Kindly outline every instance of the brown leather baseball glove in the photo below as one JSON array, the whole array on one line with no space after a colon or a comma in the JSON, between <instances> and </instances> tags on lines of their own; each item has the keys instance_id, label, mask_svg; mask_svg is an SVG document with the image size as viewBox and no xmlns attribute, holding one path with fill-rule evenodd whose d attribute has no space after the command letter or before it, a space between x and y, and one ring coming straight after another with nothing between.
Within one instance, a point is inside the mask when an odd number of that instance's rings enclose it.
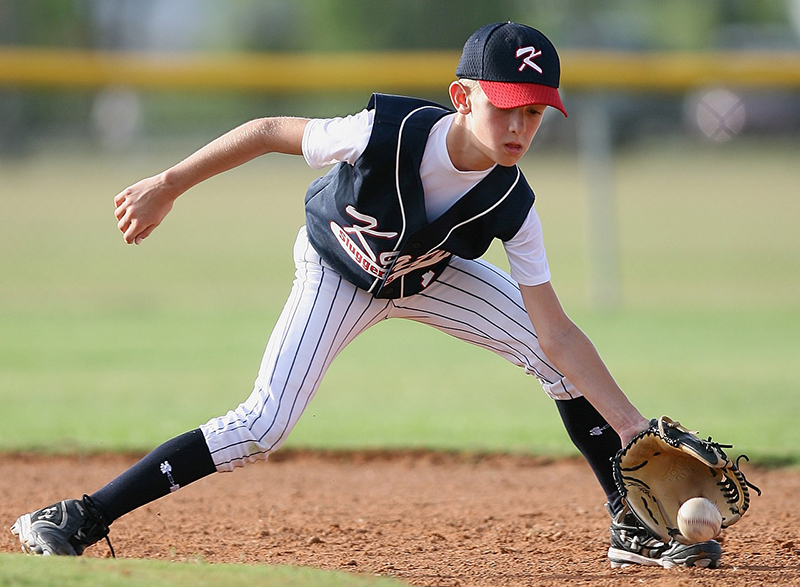
<instances>
[{"instance_id":1,"label":"brown leather baseball glove","mask_svg":"<svg viewBox=\"0 0 800 587\"><path fill-rule=\"evenodd\" d=\"M761 491L746 480L738 465L739 459L748 457L742 455L732 462L722 449L732 446L701 439L698 435L665 416L651 421L649 428L632 439L613 459L614 477L623 498L639 521L658 538L668 543L672 539L685 543L690 541L678 530L677 517L678 508L687 500L694 497L704 497L712 501L722 515L722 529L739 521L750 506L750 487L761 495Z\"/></svg>"}]
</instances>

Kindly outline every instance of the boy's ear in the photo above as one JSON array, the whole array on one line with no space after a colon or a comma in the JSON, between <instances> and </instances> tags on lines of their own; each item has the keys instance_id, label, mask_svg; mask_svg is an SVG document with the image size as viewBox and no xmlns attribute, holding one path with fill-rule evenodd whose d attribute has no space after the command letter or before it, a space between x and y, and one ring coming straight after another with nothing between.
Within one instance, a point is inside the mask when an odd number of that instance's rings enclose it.
<instances>
[{"instance_id":1,"label":"boy's ear","mask_svg":"<svg viewBox=\"0 0 800 587\"><path fill-rule=\"evenodd\" d=\"M453 105L457 112L461 114L469 114L471 111L471 103L469 99L469 91L463 84L458 81L451 82L449 89L449 94Z\"/></svg>"}]
</instances>

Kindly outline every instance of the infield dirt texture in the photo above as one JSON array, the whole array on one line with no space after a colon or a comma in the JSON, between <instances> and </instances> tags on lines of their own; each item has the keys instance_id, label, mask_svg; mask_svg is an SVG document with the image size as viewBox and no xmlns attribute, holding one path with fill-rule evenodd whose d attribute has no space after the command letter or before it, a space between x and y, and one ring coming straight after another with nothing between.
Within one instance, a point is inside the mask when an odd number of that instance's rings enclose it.
<instances>
[{"instance_id":1,"label":"infield dirt texture","mask_svg":"<svg viewBox=\"0 0 800 587\"><path fill-rule=\"evenodd\" d=\"M603 508L603 497L586 464L579 459L549 460L518 456L473 456L418 452L317 453L285 450L266 464L251 465L232 474L216 474L123 517L113 525L111 537L118 557L168 560L297 565L392 576L415 586L494 587L576 585L597 587L643 584L662 587L694 585L735 586L800 585L800 517L794 497L800 493L800 471L792 469L757 469L743 464L749 479L761 487L764 497L754 497L750 511L739 523L723 533L723 560L720 569L610 568L606 556L609 520ZM137 456L60 457L0 454L0 492L1 552L18 552L17 539L6 530L20 513L97 488L132 464ZM108 548L103 541L89 549L85 556L109 557Z\"/></svg>"}]
</instances>

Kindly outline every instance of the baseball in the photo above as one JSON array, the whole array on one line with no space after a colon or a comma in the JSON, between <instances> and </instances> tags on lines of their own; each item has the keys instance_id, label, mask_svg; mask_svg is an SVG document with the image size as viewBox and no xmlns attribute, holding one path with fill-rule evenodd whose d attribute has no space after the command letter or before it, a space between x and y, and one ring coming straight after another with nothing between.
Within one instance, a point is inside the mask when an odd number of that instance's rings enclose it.
<instances>
[{"instance_id":1,"label":"baseball","mask_svg":"<svg viewBox=\"0 0 800 587\"><path fill-rule=\"evenodd\" d=\"M718 509L709 499L702 497L694 497L684 502L678 510L677 519L678 527L682 535L692 542L704 542L712 539L718 535L721 530L722 516Z\"/></svg>"}]
</instances>

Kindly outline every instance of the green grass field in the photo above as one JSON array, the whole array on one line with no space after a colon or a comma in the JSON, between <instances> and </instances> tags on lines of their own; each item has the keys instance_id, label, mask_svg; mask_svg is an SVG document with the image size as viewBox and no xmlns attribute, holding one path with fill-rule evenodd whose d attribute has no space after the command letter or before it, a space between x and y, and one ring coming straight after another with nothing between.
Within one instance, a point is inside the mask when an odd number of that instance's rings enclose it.
<instances>
[{"instance_id":1,"label":"green grass field","mask_svg":"<svg viewBox=\"0 0 800 587\"><path fill-rule=\"evenodd\" d=\"M302 217L302 195L314 174L297 158L270 156L207 182L183 197L158 231L140 247L125 246L116 228L112 199L119 189L176 161L186 153L152 154L135 157L55 152L0 164L0 395L4 417L0 450L145 450L234 406L248 395L266 340L292 282L291 246ZM647 146L617 155L616 178L623 303L616 311L594 310L588 297L585 185L575 156L529 154L523 167L537 194L555 284L569 313L586 330L633 401L648 415L669 414L706 434L736 442L738 448L762 460L797 461L800 432L793 419L800 410L798 354L800 347L800 251L797 146L736 143L722 146ZM413 447L568 454L573 451L554 408L536 382L498 358L416 324L393 322L380 324L341 355L289 442L290 447ZM362 359L381 366L379 379L366 376ZM489 252L493 261L505 265L500 247Z\"/></svg>"},{"instance_id":2,"label":"green grass field","mask_svg":"<svg viewBox=\"0 0 800 587\"><path fill-rule=\"evenodd\" d=\"M139 157L53 152L19 160L0 160L0 400L4 424L0 432L0 450L82 451L145 450L235 406L248 395L266 340L291 284L291 244L302 219L302 194L314 174L298 160L274 155L209 181L183 197L161 228L140 247L126 247L116 229L111 198L125 186L174 162L186 153L152 154ZM798 146L735 143L718 147L652 146L619 154L615 171L624 303L616 310L597 310L589 301L586 204L580 166L574 157L529 155L523 166L538 196L555 284L569 313L586 330L629 395L646 415L667 414L735 446L760 463L798 463L800 432L794 421L800 410L800 259ZM574 454L554 407L535 382L497 357L415 324L389 321L376 327L341 354L287 445L299 448L422 447L451 450L506 451L559 455ZM360 585L352 575L263 567L227 567L147 561L37 560L3 554L0 581L3 585L144 585L209 584ZM363 361L379 366L380 378L368 378ZM363 584L388 586L399 582L369 577ZM495 262L505 265L499 246L488 253Z\"/></svg>"},{"instance_id":3,"label":"green grass field","mask_svg":"<svg viewBox=\"0 0 800 587\"><path fill-rule=\"evenodd\" d=\"M0 554L0 584L4 587L41 587L46 584L61 587L82 587L89 584L95 587L173 587L177 585L190 585L194 587L250 587L254 585L268 585L284 587L306 587L310 585L325 587L400 587L407 584L387 577L376 577L343 572L332 572L306 568L251 565L207 564L202 561L182 563L160 561L108 560L87 558L51 557L30 558L19 555Z\"/></svg>"}]
</instances>

